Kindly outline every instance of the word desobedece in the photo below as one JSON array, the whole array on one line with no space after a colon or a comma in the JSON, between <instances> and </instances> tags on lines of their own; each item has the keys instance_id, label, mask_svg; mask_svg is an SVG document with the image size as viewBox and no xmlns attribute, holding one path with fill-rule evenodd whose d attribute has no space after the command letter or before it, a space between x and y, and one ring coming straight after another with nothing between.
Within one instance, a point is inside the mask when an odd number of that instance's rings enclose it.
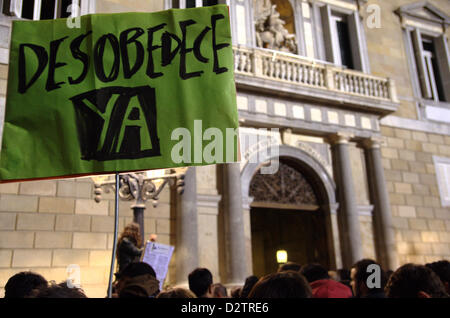
<instances>
[{"instance_id":1,"label":"word desobedece","mask_svg":"<svg viewBox=\"0 0 450 318\"><path fill-rule=\"evenodd\" d=\"M163 68L171 64L175 57L179 54L179 77L184 80L201 76L205 70L187 71L186 60L189 53L198 61L207 65L211 57L214 65L209 69L217 75L229 71L226 67L220 67L218 51L229 46L229 43L217 43L217 21L226 18L221 14L211 15L211 26L205 26L201 32L196 36L192 47L187 46L189 27L198 23L192 19L179 21L178 25L181 31L181 37L164 30L167 26L167 22L145 29L138 27L123 30L118 37L111 33L101 35L93 44L92 52L83 52L81 48L84 42L89 40L92 35L92 29L71 40L69 47L74 60L82 63L82 72L75 78L69 75L67 80L70 85L80 84L85 80L92 63L93 63L96 78L105 83L115 81L120 74L119 69L122 61L123 75L125 79L130 79L144 66L145 73L151 80L163 76ZM19 48L18 71L19 69L18 90L23 95L40 77L48 65L48 72L45 88L48 92L60 88L67 82L55 82L55 74L58 68L62 68L67 65L67 61L59 61L57 56L63 42L69 39L69 35L49 42L49 49L42 46L30 43L21 43ZM212 38L211 45L212 56L204 56L201 51L202 43L210 31ZM104 55L109 51L113 54L112 65L108 75L105 70ZM35 71L26 70L27 58L37 58L37 66ZM130 61L129 46L135 47L135 61ZM160 33L160 44L155 43L156 33ZM146 50L141 40L146 33ZM160 50L160 58L155 58L155 53ZM144 62L145 54L149 55L145 67ZM156 66L155 60L161 61L160 67ZM27 80L27 74L35 73Z\"/></svg>"}]
</instances>

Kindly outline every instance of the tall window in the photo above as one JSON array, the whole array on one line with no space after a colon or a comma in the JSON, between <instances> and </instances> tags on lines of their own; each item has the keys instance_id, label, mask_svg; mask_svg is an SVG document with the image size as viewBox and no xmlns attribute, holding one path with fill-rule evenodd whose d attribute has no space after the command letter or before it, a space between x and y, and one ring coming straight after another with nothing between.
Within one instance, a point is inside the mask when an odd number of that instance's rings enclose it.
<instances>
[{"instance_id":1,"label":"tall window","mask_svg":"<svg viewBox=\"0 0 450 318\"><path fill-rule=\"evenodd\" d=\"M14 15L23 19L42 20L60 18L66 18L71 16L71 10L74 10L74 14L80 14L80 12L75 11L79 6L81 0L21 0L12 0L4 2L3 12L10 15Z\"/></svg>"},{"instance_id":2,"label":"tall window","mask_svg":"<svg viewBox=\"0 0 450 318\"><path fill-rule=\"evenodd\" d=\"M302 12L303 26L303 30L305 46L305 50L304 55L310 58L316 58L315 47L316 46L314 38L313 29L314 31L313 22L313 11L310 3L302 2Z\"/></svg>"},{"instance_id":3,"label":"tall window","mask_svg":"<svg viewBox=\"0 0 450 318\"><path fill-rule=\"evenodd\" d=\"M420 102L420 110L424 117L431 120L449 122L450 102L450 61L449 46L445 32L450 24L450 16L439 8L439 4L433 5L427 1L422 1L403 5L394 12L400 17L404 30L405 45L410 67L415 95Z\"/></svg>"},{"instance_id":4,"label":"tall window","mask_svg":"<svg viewBox=\"0 0 450 318\"><path fill-rule=\"evenodd\" d=\"M422 42L423 48L423 53L425 61L427 73L432 95L432 99L436 100L445 101L443 93L442 82L440 77L439 70L437 63L437 58L434 46L432 40L425 40Z\"/></svg>"},{"instance_id":5,"label":"tall window","mask_svg":"<svg viewBox=\"0 0 450 318\"><path fill-rule=\"evenodd\" d=\"M415 60L418 78L421 88L422 98L438 102L441 101L450 101L449 96L449 92L445 92L449 87L445 88L445 81L449 81L450 74L448 68L447 42L444 36L436 37L423 35L417 28L410 33L413 39Z\"/></svg>"},{"instance_id":6,"label":"tall window","mask_svg":"<svg viewBox=\"0 0 450 318\"><path fill-rule=\"evenodd\" d=\"M184 9L185 8L190 8L206 6L211 6L219 4L219 0L172 0L172 8L180 8Z\"/></svg>"},{"instance_id":7,"label":"tall window","mask_svg":"<svg viewBox=\"0 0 450 318\"><path fill-rule=\"evenodd\" d=\"M360 17L358 11L350 12L346 11L342 11L337 8L332 8L328 5L323 5L320 9L322 24L323 44L325 52L325 59L329 62L349 68L366 72L368 71L368 63L366 53L364 49L365 44L363 30Z\"/></svg>"},{"instance_id":8,"label":"tall window","mask_svg":"<svg viewBox=\"0 0 450 318\"><path fill-rule=\"evenodd\" d=\"M349 30L346 16L335 13L331 17L331 31L333 47L334 62L339 65L345 66L351 69L353 68L353 64L351 47Z\"/></svg>"}]
</instances>

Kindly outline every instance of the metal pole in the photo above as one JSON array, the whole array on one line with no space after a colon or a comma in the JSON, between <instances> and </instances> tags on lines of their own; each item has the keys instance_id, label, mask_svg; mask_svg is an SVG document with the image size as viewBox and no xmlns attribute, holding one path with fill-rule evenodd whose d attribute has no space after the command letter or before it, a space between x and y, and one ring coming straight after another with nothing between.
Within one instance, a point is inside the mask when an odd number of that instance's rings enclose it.
<instances>
[{"instance_id":1,"label":"metal pole","mask_svg":"<svg viewBox=\"0 0 450 318\"><path fill-rule=\"evenodd\" d=\"M120 174L116 173L115 178L115 214L114 212L115 217L114 232L113 246L111 263L108 290L108 298L112 298L112 286L114 269L116 253L117 244L118 228L118 223L119 201L119 175Z\"/></svg>"}]
</instances>

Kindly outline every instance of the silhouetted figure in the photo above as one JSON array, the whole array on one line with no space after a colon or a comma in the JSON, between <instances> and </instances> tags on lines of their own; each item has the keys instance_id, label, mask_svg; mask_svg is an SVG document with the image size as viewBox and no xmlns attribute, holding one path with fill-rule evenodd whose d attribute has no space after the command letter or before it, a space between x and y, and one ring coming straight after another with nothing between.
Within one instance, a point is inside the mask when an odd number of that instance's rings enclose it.
<instances>
[{"instance_id":1,"label":"silhouetted figure","mask_svg":"<svg viewBox=\"0 0 450 318\"><path fill-rule=\"evenodd\" d=\"M34 289L44 288L48 286L48 282L44 277L39 274L29 271L24 271L16 274L10 277L6 284L4 288L5 292L4 298L26 298L31 296Z\"/></svg>"},{"instance_id":2,"label":"silhouetted figure","mask_svg":"<svg viewBox=\"0 0 450 318\"><path fill-rule=\"evenodd\" d=\"M247 277L244 285L241 290L240 294L240 298L247 298L250 292L254 286L258 281L259 280L257 276L252 275L252 276Z\"/></svg>"},{"instance_id":3,"label":"silhouetted figure","mask_svg":"<svg viewBox=\"0 0 450 318\"><path fill-rule=\"evenodd\" d=\"M223 284L219 283L216 283L212 285L213 291L213 297L216 298L228 298L228 293L226 288Z\"/></svg>"},{"instance_id":4,"label":"silhouetted figure","mask_svg":"<svg viewBox=\"0 0 450 318\"><path fill-rule=\"evenodd\" d=\"M433 270L437 275L440 279L443 284L444 284L447 294L450 294L450 262L446 260L443 260L435 262L426 264L425 266Z\"/></svg>"},{"instance_id":5,"label":"silhouetted figure","mask_svg":"<svg viewBox=\"0 0 450 318\"><path fill-rule=\"evenodd\" d=\"M387 298L448 298L449 296L446 292L444 284L441 281L438 276L434 271L427 267L422 265L409 264L405 264L395 271L390 278L385 288Z\"/></svg>"},{"instance_id":6,"label":"silhouetted figure","mask_svg":"<svg viewBox=\"0 0 450 318\"><path fill-rule=\"evenodd\" d=\"M118 280L115 289L117 295L121 298L139 297L144 298L153 298L157 296L159 292L159 282L156 278L156 274L153 268L149 264L142 262L135 262L130 264L117 275Z\"/></svg>"},{"instance_id":7,"label":"silhouetted figure","mask_svg":"<svg viewBox=\"0 0 450 318\"><path fill-rule=\"evenodd\" d=\"M386 274L386 282L389 281L389 280L391 276L394 272L393 270L387 270L385 274Z\"/></svg>"},{"instance_id":8,"label":"silhouetted figure","mask_svg":"<svg viewBox=\"0 0 450 318\"><path fill-rule=\"evenodd\" d=\"M188 279L189 285L189 289L199 298L213 298L213 291L212 287L213 283L213 278L211 273L208 269L204 268L197 268L189 274Z\"/></svg>"},{"instance_id":9,"label":"silhouetted figure","mask_svg":"<svg viewBox=\"0 0 450 318\"><path fill-rule=\"evenodd\" d=\"M236 287L234 288L233 288L230 294L231 294L231 298L241 298L242 287Z\"/></svg>"},{"instance_id":10,"label":"silhouetted figure","mask_svg":"<svg viewBox=\"0 0 450 318\"><path fill-rule=\"evenodd\" d=\"M379 264L373 260L369 259L364 259L359 261L352 266L351 273L351 284L354 295L357 298L385 298L384 288L386 284L386 277L385 273ZM367 267L371 266L380 270L378 272ZM379 277L376 277L377 273L379 273Z\"/></svg>"},{"instance_id":11,"label":"silhouetted figure","mask_svg":"<svg viewBox=\"0 0 450 318\"><path fill-rule=\"evenodd\" d=\"M173 289L169 289L160 293L156 298L197 298L193 292L187 289L183 288L171 288Z\"/></svg>"},{"instance_id":12,"label":"silhouetted figure","mask_svg":"<svg viewBox=\"0 0 450 318\"><path fill-rule=\"evenodd\" d=\"M126 225L123 232L120 234L117 245L117 251L116 253L118 265L118 273L119 273L132 262L138 262L140 259L143 250L139 226L137 223L131 223Z\"/></svg>"},{"instance_id":13,"label":"silhouetted figure","mask_svg":"<svg viewBox=\"0 0 450 318\"><path fill-rule=\"evenodd\" d=\"M48 286L35 290L33 298L87 298L87 297L82 289L73 286L69 287L66 282L62 282L58 284L52 284Z\"/></svg>"},{"instance_id":14,"label":"silhouetted figure","mask_svg":"<svg viewBox=\"0 0 450 318\"><path fill-rule=\"evenodd\" d=\"M337 277L337 281L345 285L351 289L352 289L350 282L351 282L350 270L346 269L339 269L336 271Z\"/></svg>"},{"instance_id":15,"label":"silhouetted figure","mask_svg":"<svg viewBox=\"0 0 450 318\"><path fill-rule=\"evenodd\" d=\"M309 283L312 290L312 296L315 298L348 298L352 297L351 289L347 286L330 278L327 270L319 264L315 263L305 265L301 268L300 273L306 278Z\"/></svg>"},{"instance_id":16,"label":"silhouetted figure","mask_svg":"<svg viewBox=\"0 0 450 318\"><path fill-rule=\"evenodd\" d=\"M311 298L311 289L305 278L297 272L293 271L285 271L283 272L274 273L263 277L255 284L250 293L248 298L252 299L269 298Z\"/></svg>"},{"instance_id":17,"label":"silhouetted figure","mask_svg":"<svg viewBox=\"0 0 450 318\"><path fill-rule=\"evenodd\" d=\"M294 271L299 271L301 269L301 265L297 263L293 262L288 262L284 264L278 269L278 272L287 271L289 270Z\"/></svg>"}]
</instances>

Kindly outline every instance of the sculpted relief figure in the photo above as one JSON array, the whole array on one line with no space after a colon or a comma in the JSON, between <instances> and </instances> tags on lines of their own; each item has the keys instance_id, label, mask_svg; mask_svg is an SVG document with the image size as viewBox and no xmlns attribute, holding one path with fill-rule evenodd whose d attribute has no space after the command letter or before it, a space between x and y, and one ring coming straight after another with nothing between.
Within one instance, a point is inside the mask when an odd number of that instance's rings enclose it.
<instances>
[{"instance_id":1,"label":"sculpted relief figure","mask_svg":"<svg viewBox=\"0 0 450 318\"><path fill-rule=\"evenodd\" d=\"M276 5L272 5L269 1L264 1L264 3L260 1L255 1L255 13L256 35L257 45L260 47L292 53L297 53L297 44L295 34L290 34L288 30L284 26L286 22L280 18L280 14L276 9Z\"/></svg>"}]
</instances>

